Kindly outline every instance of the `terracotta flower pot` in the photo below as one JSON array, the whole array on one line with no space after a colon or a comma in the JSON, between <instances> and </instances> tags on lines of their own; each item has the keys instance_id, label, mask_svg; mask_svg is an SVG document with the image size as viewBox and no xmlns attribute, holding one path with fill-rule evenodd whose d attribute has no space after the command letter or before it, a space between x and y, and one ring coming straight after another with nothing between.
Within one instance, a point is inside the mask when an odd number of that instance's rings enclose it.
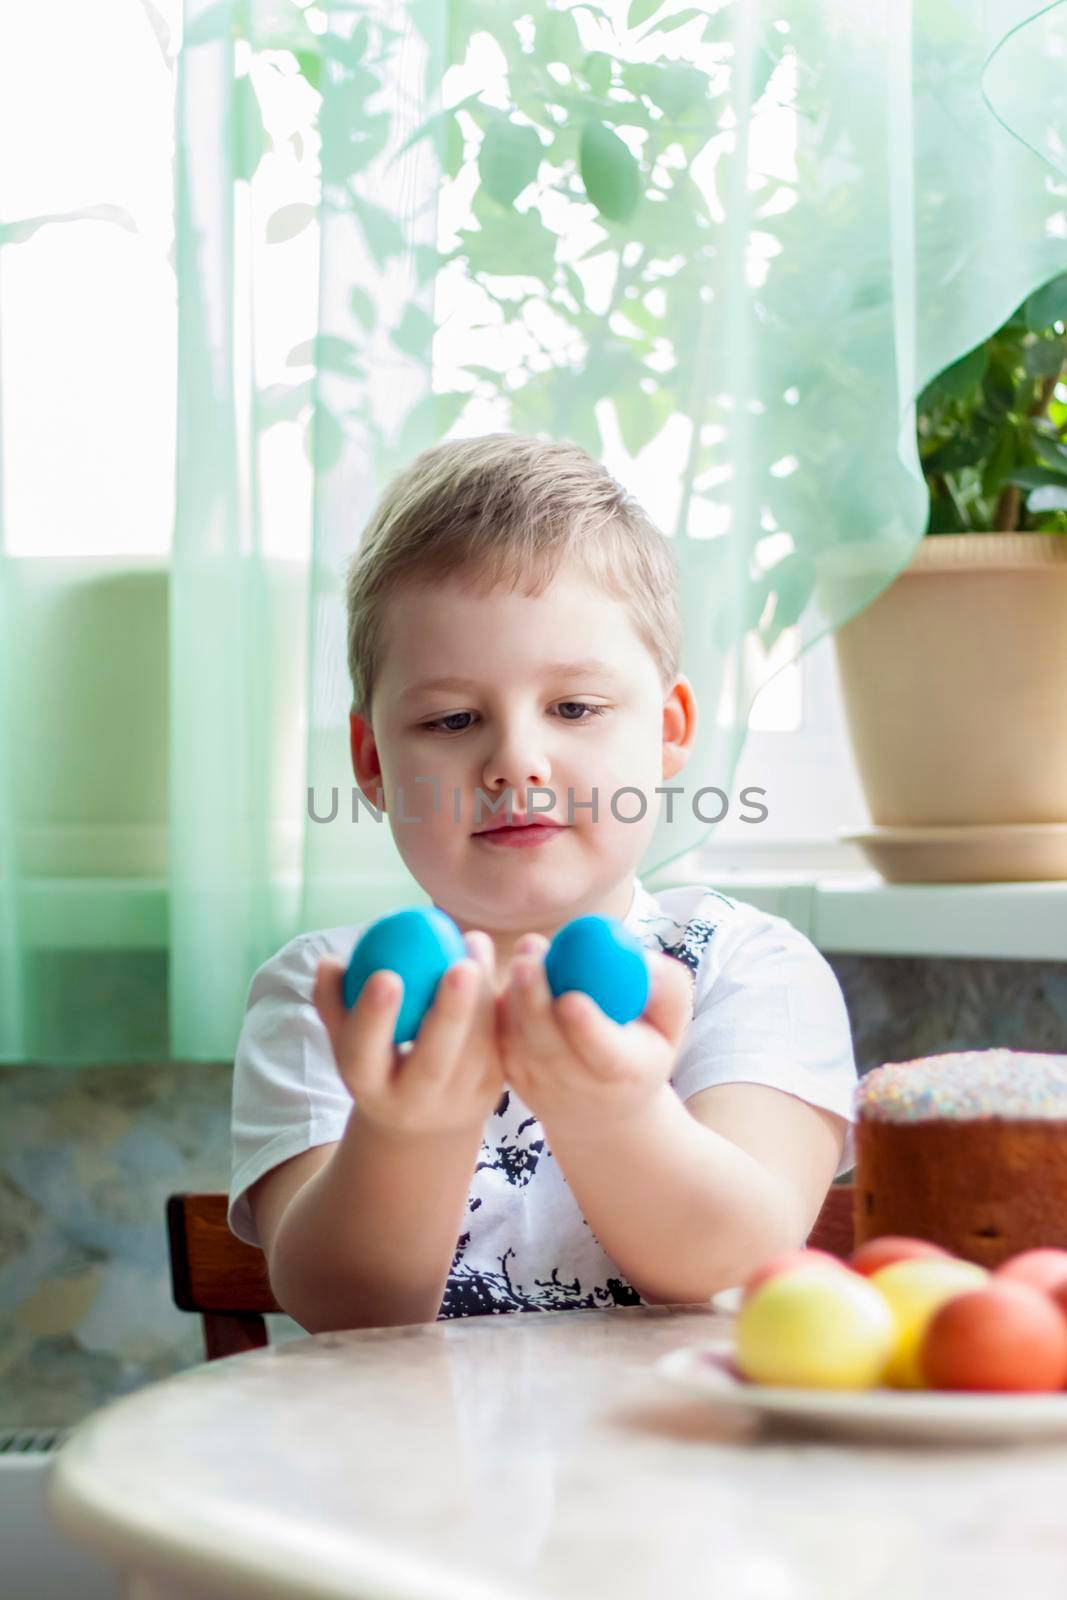
<instances>
[{"instance_id":1,"label":"terracotta flower pot","mask_svg":"<svg viewBox=\"0 0 1067 1600\"><path fill-rule=\"evenodd\" d=\"M875 828L850 836L890 881L974 881L1067 878L1067 535L966 533L925 537L908 567L875 600L833 635L843 698L858 773Z\"/></svg>"}]
</instances>

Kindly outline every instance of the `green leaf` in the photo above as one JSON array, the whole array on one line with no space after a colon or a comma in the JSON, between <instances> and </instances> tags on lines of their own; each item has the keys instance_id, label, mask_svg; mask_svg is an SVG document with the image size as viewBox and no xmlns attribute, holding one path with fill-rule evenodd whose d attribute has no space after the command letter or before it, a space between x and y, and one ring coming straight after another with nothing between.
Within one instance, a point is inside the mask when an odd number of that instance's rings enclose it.
<instances>
[{"instance_id":1,"label":"green leaf","mask_svg":"<svg viewBox=\"0 0 1067 1600\"><path fill-rule=\"evenodd\" d=\"M421 123L399 148L388 164L390 166L418 142L427 137L434 138L443 163L450 176L455 177L462 164L463 154L463 133L456 119L456 113L478 101L481 90L476 90L452 107L435 112Z\"/></svg>"},{"instance_id":2,"label":"green leaf","mask_svg":"<svg viewBox=\"0 0 1067 1600\"><path fill-rule=\"evenodd\" d=\"M238 180L251 181L270 142L265 131L259 99L249 76L238 77L234 85L234 130L235 134L234 175Z\"/></svg>"},{"instance_id":3,"label":"green leaf","mask_svg":"<svg viewBox=\"0 0 1067 1600\"><path fill-rule=\"evenodd\" d=\"M478 159L478 170L484 190L501 205L509 208L518 196L537 176L542 154L541 140L533 128L517 124L502 117L491 124L482 141Z\"/></svg>"},{"instance_id":4,"label":"green leaf","mask_svg":"<svg viewBox=\"0 0 1067 1600\"><path fill-rule=\"evenodd\" d=\"M614 396L614 407L623 443L629 455L634 458L658 435L673 411L673 399L670 392L658 389L650 395L638 386L622 390Z\"/></svg>"},{"instance_id":5,"label":"green leaf","mask_svg":"<svg viewBox=\"0 0 1067 1600\"><path fill-rule=\"evenodd\" d=\"M1010 372L1006 372L1001 368L991 366L982 382L982 404L985 414L994 421L999 422L1013 409L1016 399L1016 387Z\"/></svg>"},{"instance_id":6,"label":"green leaf","mask_svg":"<svg viewBox=\"0 0 1067 1600\"><path fill-rule=\"evenodd\" d=\"M504 216L483 218L479 231L460 230L459 235L471 271L508 276L532 275L549 285L553 280L557 236L545 227L537 210L522 213L516 212Z\"/></svg>"},{"instance_id":7,"label":"green leaf","mask_svg":"<svg viewBox=\"0 0 1067 1600\"><path fill-rule=\"evenodd\" d=\"M593 399L577 395L573 399L568 399L561 412L559 424L552 429L558 436L576 443L596 458L601 458L605 450Z\"/></svg>"},{"instance_id":8,"label":"green leaf","mask_svg":"<svg viewBox=\"0 0 1067 1600\"><path fill-rule=\"evenodd\" d=\"M282 207L268 218L265 235L267 243L273 244L286 241L295 237L310 225L316 216L316 207L304 202L295 202Z\"/></svg>"},{"instance_id":9,"label":"green leaf","mask_svg":"<svg viewBox=\"0 0 1067 1600\"><path fill-rule=\"evenodd\" d=\"M1042 338L1026 345L1023 351L1023 359L1025 370L1030 376L1043 379L1058 374L1062 369L1067 358L1067 341L1061 338Z\"/></svg>"},{"instance_id":10,"label":"green leaf","mask_svg":"<svg viewBox=\"0 0 1067 1600\"><path fill-rule=\"evenodd\" d=\"M626 27L631 30L640 27L662 8L665 0L630 0L627 14Z\"/></svg>"},{"instance_id":11,"label":"green leaf","mask_svg":"<svg viewBox=\"0 0 1067 1600\"><path fill-rule=\"evenodd\" d=\"M679 174L666 197L657 198L657 191L651 188L644 197L640 226L635 229L638 236L649 240L651 257L663 260L679 253L689 257L701 250L708 242L713 224L707 209L706 199L687 174Z\"/></svg>"},{"instance_id":12,"label":"green leaf","mask_svg":"<svg viewBox=\"0 0 1067 1600\"><path fill-rule=\"evenodd\" d=\"M451 254L446 255L439 252L433 245L417 244L413 252L417 279L420 286L429 281L451 258Z\"/></svg>"},{"instance_id":13,"label":"green leaf","mask_svg":"<svg viewBox=\"0 0 1067 1600\"><path fill-rule=\"evenodd\" d=\"M1037 467L1023 467L1015 470L1006 476L1005 481L1020 487L1034 489L1049 487L1062 487L1067 489L1067 472Z\"/></svg>"},{"instance_id":14,"label":"green leaf","mask_svg":"<svg viewBox=\"0 0 1067 1600\"><path fill-rule=\"evenodd\" d=\"M381 207L354 193L350 195L352 209L359 221L370 253L379 267L384 267L386 261L392 257L402 255L406 249L406 239L403 229L395 217Z\"/></svg>"},{"instance_id":15,"label":"green leaf","mask_svg":"<svg viewBox=\"0 0 1067 1600\"><path fill-rule=\"evenodd\" d=\"M753 107L758 103L766 89L770 79L778 64L778 59L761 46L757 46L752 50L751 61L750 102Z\"/></svg>"},{"instance_id":16,"label":"green leaf","mask_svg":"<svg viewBox=\"0 0 1067 1600\"><path fill-rule=\"evenodd\" d=\"M263 431L281 421L293 421L312 399L312 380L308 379L296 384L280 384L272 385L256 394L255 405L257 427Z\"/></svg>"},{"instance_id":17,"label":"green leaf","mask_svg":"<svg viewBox=\"0 0 1067 1600\"><path fill-rule=\"evenodd\" d=\"M321 93L322 58L317 50L296 50L294 54L301 74L312 88L317 92Z\"/></svg>"},{"instance_id":18,"label":"green leaf","mask_svg":"<svg viewBox=\"0 0 1067 1600\"><path fill-rule=\"evenodd\" d=\"M402 457L408 457L444 437L455 423L470 398L466 393L431 394L423 395L406 415L400 431L398 449Z\"/></svg>"},{"instance_id":19,"label":"green leaf","mask_svg":"<svg viewBox=\"0 0 1067 1600\"><path fill-rule=\"evenodd\" d=\"M626 298L618 308L618 313L643 333L656 337L664 335L666 330L664 317L653 313L638 296Z\"/></svg>"},{"instance_id":20,"label":"green leaf","mask_svg":"<svg viewBox=\"0 0 1067 1600\"><path fill-rule=\"evenodd\" d=\"M946 473L977 465L987 456L994 447L997 432L992 425L975 418L973 429L970 425L962 425L936 444L934 448L922 457L923 472L928 476L942 476Z\"/></svg>"},{"instance_id":21,"label":"green leaf","mask_svg":"<svg viewBox=\"0 0 1067 1600\"><path fill-rule=\"evenodd\" d=\"M1050 438L1034 430L1030 436L1030 442L1036 454L1050 466L1067 473L1067 444L1060 440Z\"/></svg>"},{"instance_id":22,"label":"green leaf","mask_svg":"<svg viewBox=\"0 0 1067 1600\"><path fill-rule=\"evenodd\" d=\"M415 359L429 361L435 329L433 319L420 307L408 304L398 325L392 330L391 337L394 344L406 354Z\"/></svg>"},{"instance_id":23,"label":"green leaf","mask_svg":"<svg viewBox=\"0 0 1067 1600\"><path fill-rule=\"evenodd\" d=\"M572 69L583 55L583 47L574 14L571 10L551 10L537 20L535 38L535 55L541 63L558 62Z\"/></svg>"},{"instance_id":24,"label":"green leaf","mask_svg":"<svg viewBox=\"0 0 1067 1600\"><path fill-rule=\"evenodd\" d=\"M927 410L951 400L967 398L983 379L988 365L989 355L988 348L984 344L977 347L946 368L929 383L918 400L919 410Z\"/></svg>"},{"instance_id":25,"label":"green leaf","mask_svg":"<svg viewBox=\"0 0 1067 1600\"><path fill-rule=\"evenodd\" d=\"M1056 322L1067 322L1067 272L1060 274L1028 297L1022 308L1022 314L1029 332L1045 332Z\"/></svg>"},{"instance_id":26,"label":"green leaf","mask_svg":"<svg viewBox=\"0 0 1067 1600\"><path fill-rule=\"evenodd\" d=\"M557 432L560 416L557 396L559 375L555 369L542 372L530 374L524 384L509 395L510 407L510 425L516 431L528 433Z\"/></svg>"},{"instance_id":27,"label":"green leaf","mask_svg":"<svg viewBox=\"0 0 1067 1600\"><path fill-rule=\"evenodd\" d=\"M931 493L929 514L926 532L930 534L949 533L968 531L970 519L964 518L947 482L941 490Z\"/></svg>"},{"instance_id":28,"label":"green leaf","mask_svg":"<svg viewBox=\"0 0 1067 1600\"><path fill-rule=\"evenodd\" d=\"M377 314L374 303L368 293L356 284L349 291L349 308L366 331L371 332L377 323Z\"/></svg>"},{"instance_id":29,"label":"green leaf","mask_svg":"<svg viewBox=\"0 0 1067 1600\"><path fill-rule=\"evenodd\" d=\"M465 157L465 136L456 116L452 114L445 125L445 147L443 157L444 169L451 179L455 179L464 165Z\"/></svg>"},{"instance_id":30,"label":"green leaf","mask_svg":"<svg viewBox=\"0 0 1067 1600\"><path fill-rule=\"evenodd\" d=\"M344 431L338 419L321 402L309 419L304 432L304 451L316 473L327 473L337 464L343 453L345 438Z\"/></svg>"},{"instance_id":31,"label":"green leaf","mask_svg":"<svg viewBox=\"0 0 1067 1600\"><path fill-rule=\"evenodd\" d=\"M614 64L613 58L602 52L591 52L585 58L582 64L582 74L592 93L600 98L605 98L608 94L611 84Z\"/></svg>"},{"instance_id":32,"label":"green leaf","mask_svg":"<svg viewBox=\"0 0 1067 1600\"><path fill-rule=\"evenodd\" d=\"M569 263L563 263L562 269L565 285L580 312L585 306L586 300L586 290L581 278Z\"/></svg>"},{"instance_id":33,"label":"green leaf","mask_svg":"<svg viewBox=\"0 0 1067 1600\"><path fill-rule=\"evenodd\" d=\"M706 25L711 20L708 13L693 9L687 9L664 18L658 23L655 30L656 34L663 34L674 31L698 18Z\"/></svg>"},{"instance_id":34,"label":"green leaf","mask_svg":"<svg viewBox=\"0 0 1067 1600\"><path fill-rule=\"evenodd\" d=\"M706 74L696 68L680 63L643 63L627 66L623 72L623 83L636 94L645 96L671 120L677 121L691 109L709 96L709 81Z\"/></svg>"},{"instance_id":35,"label":"green leaf","mask_svg":"<svg viewBox=\"0 0 1067 1600\"><path fill-rule=\"evenodd\" d=\"M287 366L317 364L320 370L329 370L347 376L361 376L364 370L359 358L360 352L351 342L335 335L319 333L316 337L300 343L289 352L286 361Z\"/></svg>"},{"instance_id":36,"label":"green leaf","mask_svg":"<svg viewBox=\"0 0 1067 1600\"><path fill-rule=\"evenodd\" d=\"M580 173L588 197L602 215L614 221L625 221L632 213L640 197L641 185L639 165L623 141L600 121L587 121L582 129L579 156Z\"/></svg>"},{"instance_id":37,"label":"green leaf","mask_svg":"<svg viewBox=\"0 0 1067 1600\"><path fill-rule=\"evenodd\" d=\"M461 370L481 381L490 383L497 390L503 389L506 375L499 370L472 363L466 363Z\"/></svg>"},{"instance_id":38,"label":"green leaf","mask_svg":"<svg viewBox=\"0 0 1067 1600\"><path fill-rule=\"evenodd\" d=\"M382 86L374 74L360 67L348 74L344 82L328 85L319 113L323 179L343 184L349 175L364 170L384 148L392 130L392 116L388 111L374 112L368 110L368 101Z\"/></svg>"},{"instance_id":39,"label":"green leaf","mask_svg":"<svg viewBox=\"0 0 1067 1600\"><path fill-rule=\"evenodd\" d=\"M981 471L981 491L984 496L989 497L999 494L1005 476L1017 463L1017 441L1016 430L1009 426L1003 429Z\"/></svg>"}]
</instances>

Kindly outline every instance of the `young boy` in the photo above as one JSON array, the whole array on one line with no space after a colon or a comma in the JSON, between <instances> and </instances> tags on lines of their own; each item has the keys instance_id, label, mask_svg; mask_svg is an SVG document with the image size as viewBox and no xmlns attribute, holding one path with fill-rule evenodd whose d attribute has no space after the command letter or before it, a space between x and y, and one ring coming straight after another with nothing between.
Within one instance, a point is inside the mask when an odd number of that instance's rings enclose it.
<instances>
[{"instance_id":1,"label":"young boy","mask_svg":"<svg viewBox=\"0 0 1067 1600\"><path fill-rule=\"evenodd\" d=\"M254 974L235 1060L230 1230L265 1251L275 1298L308 1331L396 1325L478 1313L703 1301L778 1251L804 1242L833 1178L852 1167L852 1093L857 1079L845 1002L829 963L786 921L697 884L652 895L634 874L657 819L657 789L684 767L697 729L693 689L678 669L680 627L672 548L600 464L568 442L501 434L442 443L422 453L386 489L347 575L352 764L363 795L385 813L410 874L462 930L469 955L444 978L413 1045L391 1044L403 984L392 972L374 974L350 1012L343 1006L343 970L366 923L299 935ZM555 930L591 912L622 919L648 949L653 984L644 1017L621 1027L577 992L552 1000L542 959ZM639 789L649 802L642 822L618 820L610 801L621 788Z\"/></svg>"}]
</instances>

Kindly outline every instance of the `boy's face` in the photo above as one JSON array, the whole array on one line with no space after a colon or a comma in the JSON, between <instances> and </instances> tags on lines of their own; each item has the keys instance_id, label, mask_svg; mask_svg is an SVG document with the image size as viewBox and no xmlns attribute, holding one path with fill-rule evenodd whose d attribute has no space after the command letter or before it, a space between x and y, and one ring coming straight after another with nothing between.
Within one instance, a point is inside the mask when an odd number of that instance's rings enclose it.
<instances>
[{"instance_id":1,"label":"boy's face","mask_svg":"<svg viewBox=\"0 0 1067 1600\"><path fill-rule=\"evenodd\" d=\"M376 804L380 787L400 854L415 878L464 931L478 927L500 935L498 953L526 930L550 933L572 917L594 912L623 917L630 906L633 873L654 829L663 797L654 792L684 766L696 729L695 701L684 676L665 694L654 660L634 630L626 606L597 590L578 570L563 568L536 599L501 588L480 596L458 578L429 587L410 583L391 597L385 622L386 651L373 697L371 722L351 716L353 767L363 793ZM514 817L539 811L563 826L536 830L537 843L520 846L489 842L484 833L506 822L508 789ZM580 671L560 665L580 661L601 663ZM498 807L478 801L479 787ZM588 805L596 792L597 821Z\"/></svg>"}]
</instances>

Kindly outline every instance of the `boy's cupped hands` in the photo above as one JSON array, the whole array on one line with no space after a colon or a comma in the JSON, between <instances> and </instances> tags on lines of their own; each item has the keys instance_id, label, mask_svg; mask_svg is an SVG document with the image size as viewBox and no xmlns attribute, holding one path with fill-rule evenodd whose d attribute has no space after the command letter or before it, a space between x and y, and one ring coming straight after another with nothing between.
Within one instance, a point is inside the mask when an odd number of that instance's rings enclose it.
<instances>
[{"instance_id":1,"label":"boy's cupped hands","mask_svg":"<svg viewBox=\"0 0 1067 1600\"><path fill-rule=\"evenodd\" d=\"M488 933L475 931L463 936L469 956L446 971L411 1045L397 1046L392 1038L404 991L401 977L389 969L373 972L350 1011L344 1003L344 962L330 956L320 959L314 990L314 1003L330 1039L338 1071L363 1118L388 1132L426 1134L459 1133L483 1127L505 1088L497 1015L496 955Z\"/></svg>"},{"instance_id":2,"label":"boy's cupped hands","mask_svg":"<svg viewBox=\"0 0 1067 1600\"><path fill-rule=\"evenodd\" d=\"M632 1120L669 1079L692 1011L692 980L684 964L662 953L652 954L650 998L641 1017L624 1025L615 1022L586 994L573 990L554 998L542 962L550 942L540 934L527 934L518 942L507 988L497 1003L505 1077L551 1137L565 1135L570 1142L586 1136L601 1137L612 1124Z\"/></svg>"},{"instance_id":3,"label":"boy's cupped hands","mask_svg":"<svg viewBox=\"0 0 1067 1600\"><path fill-rule=\"evenodd\" d=\"M438 1134L481 1129L509 1084L550 1135L579 1138L635 1116L669 1078L692 1010L692 981L684 964L659 952L651 956L651 993L642 1017L622 1026L605 1015L591 998L575 991L553 997L542 961L550 941L533 932L519 939L507 977L498 981L493 944L487 933L476 931L464 935L469 957L447 971L411 1046L395 1046L393 1032L402 997L402 981L391 970L374 973L350 1011L343 1000L344 962L328 956L320 959L313 1000L330 1039L338 1071L363 1117L388 1132Z\"/></svg>"}]
</instances>

